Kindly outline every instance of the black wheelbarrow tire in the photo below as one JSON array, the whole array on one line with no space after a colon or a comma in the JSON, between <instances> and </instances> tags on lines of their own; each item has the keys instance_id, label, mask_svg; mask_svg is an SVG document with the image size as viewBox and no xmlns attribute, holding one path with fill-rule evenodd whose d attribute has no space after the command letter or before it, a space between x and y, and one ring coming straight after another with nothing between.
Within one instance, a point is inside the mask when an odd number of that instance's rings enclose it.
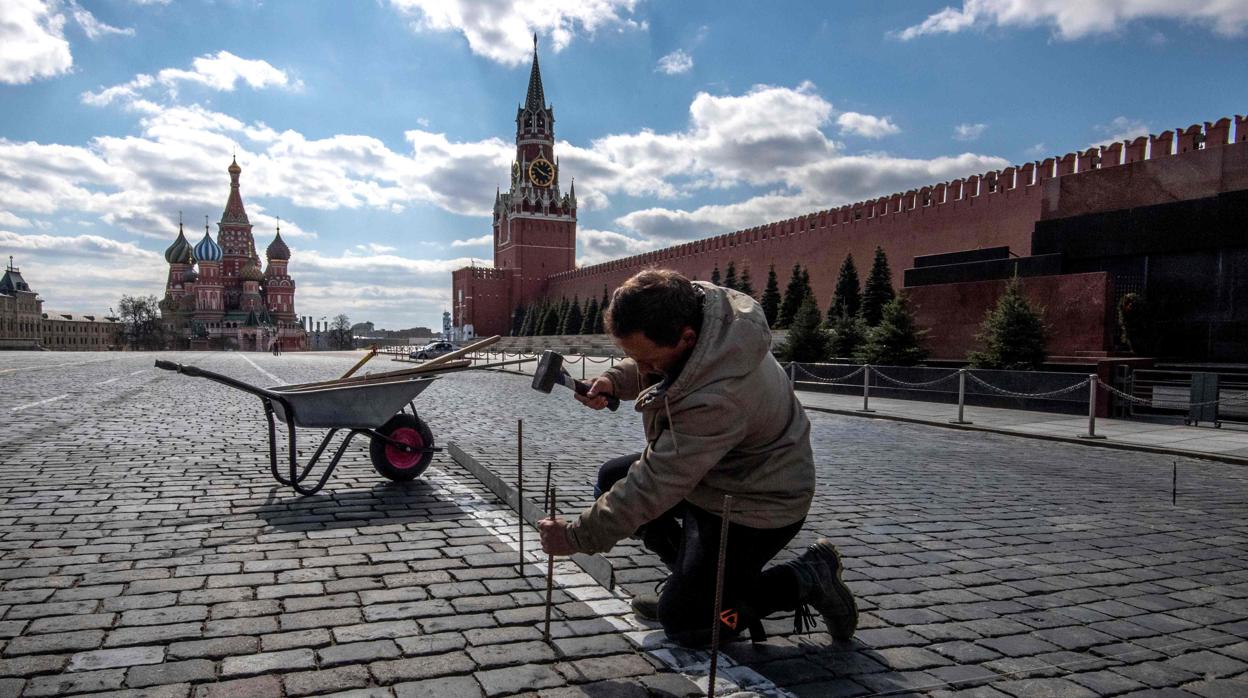
<instances>
[{"instance_id":1,"label":"black wheelbarrow tire","mask_svg":"<svg viewBox=\"0 0 1248 698\"><path fill-rule=\"evenodd\" d=\"M380 439L373 439L370 444L370 457L376 471L382 476L394 481L409 481L421 475L433 459L433 452L407 452L395 447ZM417 448L432 448L434 444L432 432L420 417L402 413L398 413L377 430L380 434Z\"/></svg>"}]
</instances>

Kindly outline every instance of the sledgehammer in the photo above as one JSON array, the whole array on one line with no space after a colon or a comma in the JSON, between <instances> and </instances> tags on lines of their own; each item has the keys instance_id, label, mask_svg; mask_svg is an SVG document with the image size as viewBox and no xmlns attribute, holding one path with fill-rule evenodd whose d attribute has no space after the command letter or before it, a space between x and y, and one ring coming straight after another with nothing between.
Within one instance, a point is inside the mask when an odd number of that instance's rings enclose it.
<instances>
[{"instance_id":1,"label":"sledgehammer","mask_svg":"<svg viewBox=\"0 0 1248 698\"><path fill-rule=\"evenodd\" d=\"M560 384L583 396L588 393L589 387L583 382L573 379L563 367L564 356L551 350L544 350L537 364L531 388L549 394L555 384ZM618 409L620 402L616 396L606 395L608 409L614 411Z\"/></svg>"}]
</instances>

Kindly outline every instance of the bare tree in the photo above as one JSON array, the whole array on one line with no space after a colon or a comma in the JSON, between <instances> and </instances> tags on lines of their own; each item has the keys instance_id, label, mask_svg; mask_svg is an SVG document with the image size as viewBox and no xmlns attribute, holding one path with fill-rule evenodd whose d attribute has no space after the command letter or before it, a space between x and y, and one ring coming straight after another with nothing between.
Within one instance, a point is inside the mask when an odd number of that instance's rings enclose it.
<instances>
[{"instance_id":1,"label":"bare tree","mask_svg":"<svg viewBox=\"0 0 1248 698\"><path fill-rule=\"evenodd\" d=\"M157 350L165 348L166 340L164 328L159 313L159 301L154 295L142 296L123 295L119 302L118 309L121 341L133 350Z\"/></svg>"},{"instance_id":2,"label":"bare tree","mask_svg":"<svg viewBox=\"0 0 1248 698\"><path fill-rule=\"evenodd\" d=\"M329 343L334 349L347 350L354 348L354 340L351 321L347 315L340 313L334 317L330 325L329 336Z\"/></svg>"}]
</instances>

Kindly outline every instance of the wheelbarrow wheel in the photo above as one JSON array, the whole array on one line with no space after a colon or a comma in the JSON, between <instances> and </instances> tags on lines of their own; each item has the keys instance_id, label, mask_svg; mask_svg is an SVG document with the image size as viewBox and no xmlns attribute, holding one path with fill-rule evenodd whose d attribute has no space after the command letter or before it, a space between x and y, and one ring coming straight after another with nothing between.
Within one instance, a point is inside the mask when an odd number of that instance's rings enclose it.
<instances>
[{"instance_id":1,"label":"wheelbarrow wheel","mask_svg":"<svg viewBox=\"0 0 1248 698\"><path fill-rule=\"evenodd\" d=\"M370 445L370 458L377 472L388 479L396 481L409 481L419 476L427 468L433 457L433 452L411 452L403 450L379 439L373 439ZM393 417L376 431L381 434L406 445L418 448L433 448L433 438L430 428L417 416L401 413Z\"/></svg>"}]
</instances>

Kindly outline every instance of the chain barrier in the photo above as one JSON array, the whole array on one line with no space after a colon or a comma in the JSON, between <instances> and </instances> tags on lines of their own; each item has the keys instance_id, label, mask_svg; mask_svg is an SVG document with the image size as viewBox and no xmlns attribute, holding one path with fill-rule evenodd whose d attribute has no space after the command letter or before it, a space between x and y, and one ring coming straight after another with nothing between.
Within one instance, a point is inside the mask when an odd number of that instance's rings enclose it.
<instances>
[{"instance_id":1,"label":"chain barrier","mask_svg":"<svg viewBox=\"0 0 1248 698\"><path fill-rule=\"evenodd\" d=\"M600 360L596 360L590 357L586 356L584 358L591 363L599 364L602 363L606 363L614 357L607 357Z\"/></svg>"},{"instance_id":2,"label":"chain barrier","mask_svg":"<svg viewBox=\"0 0 1248 698\"><path fill-rule=\"evenodd\" d=\"M1172 403L1176 405L1185 404L1188 408L1209 406L1229 403L1231 404L1248 402L1248 391L1243 396L1222 398L1216 400L1201 402L1182 401L1178 399L1165 399L1164 402ZM1107 391L1121 398L1136 404L1148 406L1153 406L1157 399L1146 399L1129 394L1106 383L1098 378L1098 384Z\"/></svg>"},{"instance_id":3,"label":"chain barrier","mask_svg":"<svg viewBox=\"0 0 1248 698\"><path fill-rule=\"evenodd\" d=\"M1040 393L1024 393L1006 390L992 385L984 381L971 372L965 374L972 380L978 384L996 393L1010 397L1021 398L1047 398L1067 394L1086 387L1088 383L1088 379L1082 379L1077 383L1068 387L1057 390Z\"/></svg>"},{"instance_id":4,"label":"chain barrier","mask_svg":"<svg viewBox=\"0 0 1248 698\"><path fill-rule=\"evenodd\" d=\"M808 370L800 363L794 363L793 365L804 374L817 382L831 384L843 382L853 378L860 374L865 370L866 366L861 366L856 370L846 375L831 379L816 375Z\"/></svg>"},{"instance_id":5,"label":"chain barrier","mask_svg":"<svg viewBox=\"0 0 1248 698\"><path fill-rule=\"evenodd\" d=\"M872 373L878 377L883 379L888 382L905 387L918 389L930 387L957 377L958 373L956 370L949 374L930 381L918 382L909 382L895 379L883 373L876 367Z\"/></svg>"}]
</instances>

